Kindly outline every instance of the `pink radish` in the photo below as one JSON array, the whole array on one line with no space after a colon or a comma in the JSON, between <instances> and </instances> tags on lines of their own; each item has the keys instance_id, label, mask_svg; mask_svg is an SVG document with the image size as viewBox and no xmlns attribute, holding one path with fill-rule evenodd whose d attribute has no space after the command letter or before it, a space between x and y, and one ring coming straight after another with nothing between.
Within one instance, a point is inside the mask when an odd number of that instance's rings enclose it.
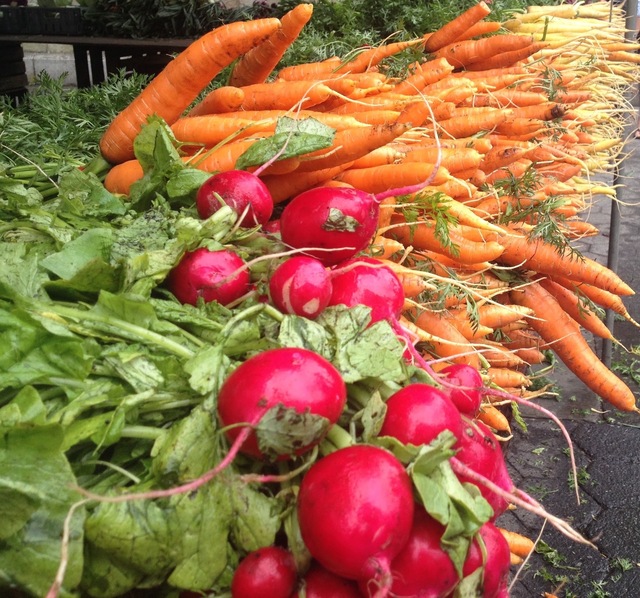
<instances>
[{"instance_id":1,"label":"pink radish","mask_svg":"<svg viewBox=\"0 0 640 598\"><path fill-rule=\"evenodd\" d=\"M339 449L316 461L303 477L298 494L297 512L302 539L313 557L329 570L342 577L371 583L377 587L376 598L388 597L392 581L390 563L404 547L410 535L413 520L414 502L411 481L403 466L393 454L386 450L372 445L358 444Z\"/></svg>"},{"instance_id":2,"label":"pink radish","mask_svg":"<svg viewBox=\"0 0 640 598\"><path fill-rule=\"evenodd\" d=\"M442 369L440 373L445 376L445 384L443 384L443 390L450 398L457 407L460 413L469 417L475 417L480 409L482 398L482 389L484 386L482 378L478 370L467 364L451 364Z\"/></svg>"},{"instance_id":3,"label":"pink radish","mask_svg":"<svg viewBox=\"0 0 640 598\"><path fill-rule=\"evenodd\" d=\"M443 431L448 430L458 439L463 434L463 421L453 402L444 393L432 386L422 383L413 383L394 393L386 402L386 412L379 436L391 436L406 444L420 445L430 443Z\"/></svg>"},{"instance_id":4,"label":"pink radish","mask_svg":"<svg viewBox=\"0 0 640 598\"><path fill-rule=\"evenodd\" d=\"M441 546L441 541L445 528L422 508L418 507L415 512L413 525L410 537L404 548L391 562L391 573L393 577L393 583L391 589L391 596L410 596L416 598L442 598L450 593L458 584L460 577L451 558ZM361 583L361 591L368 596L367 588Z\"/></svg>"},{"instance_id":5,"label":"pink radish","mask_svg":"<svg viewBox=\"0 0 640 598\"><path fill-rule=\"evenodd\" d=\"M299 249L308 248L308 254L318 258L326 265L333 265L353 257L369 245L377 229L381 202L388 197L415 193L431 183L432 177L421 183L388 190L375 195L351 187L316 187L303 192L292 199L285 207L281 216L281 237L284 243L293 248ZM433 177L440 166L438 162L433 170Z\"/></svg>"},{"instance_id":6,"label":"pink radish","mask_svg":"<svg viewBox=\"0 0 640 598\"><path fill-rule=\"evenodd\" d=\"M166 286L181 303L186 304L196 305L200 297L206 302L216 301L224 306L236 301L250 290L250 276L245 262L233 251L224 249L212 251L203 247L186 253L168 275L165 282Z\"/></svg>"},{"instance_id":7,"label":"pink radish","mask_svg":"<svg viewBox=\"0 0 640 598\"><path fill-rule=\"evenodd\" d=\"M455 458L477 473L492 481L506 491L513 492L514 486L508 473L500 444L490 429L480 421L475 420L465 425L460 439L459 450ZM504 498L500 497L485 487L477 484L482 495L491 506L494 512L493 519L506 510L508 505ZM458 475L461 481L475 483L462 475Z\"/></svg>"},{"instance_id":8,"label":"pink radish","mask_svg":"<svg viewBox=\"0 0 640 598\"><path fill-rule=\"evenodd\" d=\"M240 226L248 228L265 224L269 219L273 211L273 202L272 197L267 187L258 176L249 172L240 170L231 170L215 174L205 181L199 189L196 196L196 206L199 216L204 219L208 218L225 204L229 206L241 217Z\"/></svg>"},{"instance_id":9,"label":"pink radish","mask_svg":"<svg viewBox=\"0 0 640 598\"><path fill-rule=\"evenodd\" d=\"M394 322L398 320L404 305L404 294L402 286L396 274L389 268L373 258L362 257L342 262L332 271L332 293L329 305L344 305L351 307L358 305L368 306L371 310L371 323L383 320Z\"/></svg>"},{"instance_id":10,"label":"pink radish","mask_svg":"<svg viewBox=\"0 0 640 598\"><path fill-rule=\"evenodd\" d=\"M308 256L292 256L279 265L269 279L269 288L271 297L275 306L284 313L293 314L312 319L318 316L327 306L331 298L332 286L330 273L320 261Z\"/></svg>"},{"instance_id":11,"label":"pink radish","mask_svg":"<svg viewBox=\"0 0 640 598\"><path fill-rule=\"evenodd\" d=\"M256 424L268 410L281 405L300 414L310 414L326 418L329 425L335 424L342 413L346 400L346 385L339 372L328 360L316 353L302 348L275 348L256 354L240 364L223 382L218 395L218 412L222 423L225 427L244 423ZM252 432L241 447L240 452L259 458L267 457L260 448L256 434ZM323 438L319 436L310 444L296 448L295 454L302 454ZM228 437L233 440L240 434L241 427L232 427L227 432Z\"/></svg>"},{"instance_id":12,"label":"pink radish","mask_svg":"<svg viewBox=\"0 0 640 598\"><path fill-rule=\"evenodd\" d=\"M359 590L357 585L354 581L346 579L335 574L323 567L318 562L313 562L310 568L303 578L304 598L363 598ZM301 598L302 594L297 593L294 598Z\"/></svg>"},{"instance_id":13,"label":"pink radish","mask_svg":"<svg viewBox=\"0 0 640 598\"><path fill-rule=\"evenodd\" d=\"M275 546L268 546L249 553L238 565L233 576L231 586L231 598L290 598L294 593L297 581L297 572L295 562L292 553L283 548Z\"/></svg>"}]
</instances>

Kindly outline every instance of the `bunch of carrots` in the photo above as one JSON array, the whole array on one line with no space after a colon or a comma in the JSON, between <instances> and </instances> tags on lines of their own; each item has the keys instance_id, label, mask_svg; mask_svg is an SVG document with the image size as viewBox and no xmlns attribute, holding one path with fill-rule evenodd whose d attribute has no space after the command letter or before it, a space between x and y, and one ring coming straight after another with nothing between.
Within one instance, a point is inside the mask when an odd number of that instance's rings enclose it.
<instances>
[{"instance_id":1,"label":"bunch of carrots","mask_svg":"<svg viewBox=\"0 0 640 598\"><path fill-rule=\"evenodd\" d=\"M210 172L233 170L239 157L258 140L272 135L280 117L315 118L336 130L332 147L274 162L260 174L277 204L283 202L316 185L352 186L370 193L430 181L419 194L384 200L377 235L368 252L394 269L404 284L406 300L403 320L424 352L442 363L465 362L482 370L489 385L514 397L534 398L529 367L546 362L546 351L553 351L590 389L619 410L637 410L632 391L601 362L588 343L588 334L615 341L602 320L602 310L610 310L633 322L622 301L634 291L610 269L581 255L572 242L599 231L580 217L599 196L614 200L615 188L591 178L610 169L619 158L624 139L624 116L630 109L624 94L638 78L638 45L627 40L622 9L607 2L534 7L503 23L489 20L490 7L482 0L437 31L415 39L384 43L340 57L278 69L280 60L312 17L313 4L299 4L282 18L228 24L202 37L177 57L109 127L101 142L102 155L112 166L104 185L112 192L126 194L144 172L133 152L133 141L150 114L157 114L167 121L180 145L185 163ZM385 60L409 49L420 54L403 78L389 75ZM499 432L509 433L509 423L503 412L488 402L480 418ZM201 92L229 65L230 78L205 95Z\"/></svg>"}]
</instances>

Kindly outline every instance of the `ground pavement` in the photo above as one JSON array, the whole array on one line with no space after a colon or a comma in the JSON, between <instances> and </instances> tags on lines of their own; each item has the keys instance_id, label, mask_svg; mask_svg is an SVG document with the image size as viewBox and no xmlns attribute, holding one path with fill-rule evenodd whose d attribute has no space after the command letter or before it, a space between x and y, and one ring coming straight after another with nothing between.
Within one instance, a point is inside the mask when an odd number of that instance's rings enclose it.
<instances>
[{"instance_id":1,"label":"ground pavement","mask_svg":"<svg viewBox=\"0 0 640 598\"><path fill-rule=\"evenodd\" d=\"M509 469L516 485L538 499L549 512L567 521L593 544L594 548L574 542L540 519L521 509L509 512L497 521L503 526L541 540L536 551L521 569L514 568L510 598L536 598L550 592L562 598L640 598L640 414L623 414L611 409L560 365L548 377L558 395L536 401L552 410L565 424L572 439L578 467L579 505L571 479L567 443L557 425L547 418L525 413L526 432L514 423L514 439L505 447ZM619 205L601 196L587 218L600 229L601 235L581 241L579 248L585 255L607 265L611 209L620 209L618 273L639 294L624 301L632 316L640 322L640 141L633 138L635 123L630 116L624 158L616 180L611 172L604 175L604 180L621 182L618 198L628 205ZM640 357L612 348L611 367L618 370L640 400L640 387L622 371L631 369L640 381ZM614 335L625 347L640 346L640 329L624 321L614 320ZM601 353L602 347L593 340L594 347Z\"/></svg>"}]
</instances>

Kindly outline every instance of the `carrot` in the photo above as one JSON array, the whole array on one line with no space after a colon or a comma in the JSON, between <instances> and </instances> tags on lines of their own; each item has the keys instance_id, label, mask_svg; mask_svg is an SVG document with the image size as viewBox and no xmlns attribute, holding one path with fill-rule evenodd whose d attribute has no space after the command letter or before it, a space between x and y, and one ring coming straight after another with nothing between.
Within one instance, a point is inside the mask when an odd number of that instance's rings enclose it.
<instances>
[{"instance_id":1,"label":"carrot","mask_svg":"<svg viewBox=\"0 0 640 598\"><path fill-rule=\"evenodd\" d=\"M532 383L531 379L525 374L519 370L507 368L489 367L486 371L486 376L490 382L501 388L510 388L527 387L531 385Z\"/></svg>"},{"instance_id":2,"label":"carrot","mask_svg":"<svg viewBox=\"0 0 640 598\"><path fill-rule=\"evenodd\" d=\"M470 105L477 106L483 106L506 107L541 104L547 101L547 97L541 93L529 91L525 91L509 88L475 94L470 100Z\"/></svg>"},{"instance_id":3,"label":"carrot","mask_svg":"<svg viewBox=\"0 0 640 598\"><path fill-rule=\"evenodd\" d=\"M512 147L494 147L482 157L479 167L482 171L488 174L498 169L503 168L514 162L527 154L528 150L520 147Z\"/></svg>"},{"instance_id":4,"label":"carrot","mask_svg":"<svg viewBox=\"0 0 640 598\"><path fill-rule=\"evenodd\" d=\"M383 125L387 123L397 121L401 113L399 110L383 109L379 110L366 110L353 112L349 113L349 116L363 124L372 125Z\"/></svg>"},{"instance_id":5,"label":"carrot","mask_svg":"<svg viewBox=\"0 0 640 598\"><path fill-rule=\"evenodd\" d=\"M310 20L313 12L313 3L304 3L297 5L280 18L281 28L268 37L265 41L241 56L233 67L229 79L229 84L235 86L242 86L250 84L265 82L276 67L287 50L298 37L305 26Z\"/></svg>"},{"instance_id":6,"label":"carrot","mask_svg":"<svg viewBox=\"0 0 640 598\"><path fill-rule=\"evenodd\" d=\"M366 128L358 127L336 132L331 148L326 149L300 156L300 165L297 169L297 172L329 168L349 161L353 161L367 154L379 146L383 146L396 138L411 127L410 124L394 123L379 125L375 125Z\"/></svg>"},{"instance_id":7,"label":"carrot","mask_svg":"<svg viewBox=\"0 0 640 598\"><path fill-rule=\"evenodd\" d=\"M455 138L468 137L486 131L491 131L503 123L509 118L510 114L508 109L492 109L494 110L484 112L476 117L469 115L455 116L451 118L443 120L438 123L444 134L449 137Z\"/></svg>"},{"instance_id":8,"label":"carrot","mask_svg":"<svg viewBox=\"0 0 640 598\"><path fill-rule=\"evenodd\" d=\"M244 99L239 109L247 111L254 110L287 110L298 107L307 109L326 100L334 93L330 87L320 82L276 80L277 82L248 85L243 87Z\"/></svg>"},{"instance_id":9,"label":"carrot","mask_svg":"<svg viewBox=\"0 0 640 598\"><path fill-rule=\"evenodd\" d=\"M508 418L495 406L490 404L484 404L476 417L486 425L497 432L509 434L512 432Z\"/></svg>"},{"instance_id":10,"label":"carrot","mask_svg":"<svg viewBox=\"0 0 640 598\"><path fill-rule=\"evenodd\" d=\"M397 201L397 197L391 196L386 198L379 203L380 207L378 221L378 230L381 231L390 225L394 212ZM339 184L347 184L341 182Z\"/></svg>"},{"instance_id":11,"label":"carrot","mask_svg":"<svg viewBox=\"0 0 640 598\"><path fill-rule=\"evenodd\" d=\"M416 326L430 336L429 349L437 357L446 358L455 363L464 363L480 369L480 359L472 344L440 314L426 309L418 311L414 310L409 315L414 317L413 322Z\"/></svg>"},{"instance_id":12,"label":"carrot","mask_svg":"<svg viewBox=\"0 0 640 598\"><path fill-rule=\"evenodd\" d=\"M418 296L426 290L433 290L433 285L429 283L424 274L388 259L378 258L385 265L389 268L396 274L402 285L405 297L410 298L414 298ZM401 246L403 250L405 248Z\"/></svg>"},{"instance_id":13,"label":"carrot","mask_svg":"<svg viewBox=\"0 0 640 598\"><path fill-rule=\"evenodd\" d=\"M466 34L470 28L490 14L491 10L488 4L484 1L480 1L445 24L438 30L427 37L424 44L424 51L432 53L456 41Z\"/></svg>"},{"instance_id":14,"label":"carrot","mask_svg":"<svg viewBox=\"0 0 640 598\"><path fill-rule=\"evenodd\" d=\"M444 312L453 326L468 340L471 341L484 338L492 333L493 329L478 323L477 321L472 320L466 308L466 307L453 310L449 309Z\"/></svg>"},{"instance_id":15,"label":"carrot","mask_svg":"<svg viewBox=\"0 0 640 598\"><path fill-rule=\"evenodd\" d=\"M493 329L502 328L513 322L518 321L527 316L534 315L530 309L516 305L505 305L494 303L485 303L477 306L477 320L480 325ZM451 310L453 315L462 310Z\"/></svg>"},{"instance_id":16,"label":"carrot","mask_svg":"<svg viewBox=\"0 0 640 598\"><path fill-rule=\"evenodd\" d=\"M593 392L618 409L624 411L638 411L633 393L626 384L602 363L580 332L579 326L562 309L556 300L540 284L533 282L524 289L511 291L510 295L513 302L534 309L538 317L530 318L530 324L551 347L560 360Z\"/></svg>"},{"instance_id":17,"label":"carrot","mask_svg":"<svg viewBox=\"0 0 640 598\"><path fill-rule=\"evenodd\" d=\"M494 241L483 243L476 243L468 241L456 235L449 234L450 245L439 238L434 225L423 221L393 227L386 235L398 240L406 246L410 245L419 250L423 249L434 250L449 256L462 263L473 264L480 262L491 262L498 258L503 250L502 245Z\"/></svg>"},{"instance_id":18,"label":"carrot","mask_svg":"<svg viewBox=\"0 0 640 598\"><path fill-rule=\"evenodd\" d=\"M592 259L570 251L560 249L540 238L528 238L518 235L505 235L498 238L505 251L498 257L499 261L507 265L524 267L543 274L562 276L577 282L585 282L612 292L619 295L631 295L635 292L616 273Z\"/></svg>"},{"instance_id":19,"label":"carrot","mask_svg":"<svg viewBox=\"0 0 640 598\"><path fill-rule=\"evenodd\" d=\"M133 141L150 115L156 114L172 125L212 79L237 58L265 39L280 27L280 20L273 18L228 23L204 35L192 43L163 69L126 108L121 111L110 124L100 139L100 151L107 161L114 164L134 158Z\"/></svg>"},{"instance_id":20,"label":"carrot","mask_svg":"<svg viewBox=\"0 0 640 598\"><path fill-rule=\"evenodd\" d=\"M111 193L118 194L129 195L131 185L145 175L141 163L136 159L132 159L113 166L109 171L106 176L103 183L105 188Z\"/></svg>"},{"instance_id":21,"label":"carrot","mask_svg":"<svg viewBox=\"0 0 640 598\"><path fill-rule=\"evenodd\" d=\"M233 86L222 86L211 91L195 106L188 113L188 117L210 114L230 112L238 110L241 106L244 99L244 90Z\"/></svg>"},{"instance_id":22,"label":"carrot","mask_svg":"<svg viewBox=\"0 0 640 598\"><path fill-rule=\"evenodd\" d=\"M464 40L450 44L441 48L435 53L435 57L443 57L456 68L463 68L496 55L517 50L526 47L531 47L534 43L533 37L524 35L506 33L478 39Z\"/></svg>"},{"instance_id":23,"label":"carrot","mask_svg":"<svg viewBox=\"0 0 640 598\"><path fill-rule=\"evenodd\" d=\"M453 174L461 170L472 168L477 168L480 164L483 156L476 150L472 148L452 148L420 147L422 148L411 149L406 153L402 159L403 162L423 162L434 163L439 157L441 160L441 165Z\"/></svg>"},{"instance_id":24,"label":"carrot","mask_svg":"<svg viewBox=\"0 0 640 598\"><path fill-rule=\"evenodd\" d=\"M360 49L355 57L345 62L334 71L338 73L360 73L369 70L377 65L383 60L411 47L423 43L419 37L418 39L400 41L367 48Z\"/></svg>"},{"instance_id":25,"label":"carrot","mask_svg":"<svg viewBox=\"0 0 640 598\"><path fill-rule=\"evenodd\" d=\"M394 254L405 251L405 247L400 242L378 234L373 240L367 250L367 252L374 257L381 259L390 259Z\"/></svg>"},{"instance_id":26,"label":"carrot","mask_svg":"<svg viewBox=\"0 0 640 598\"><path fill-rule=\"evenodd\" d=\"M534 541L521 534L498 527L499 530L506 540L509 546L510 552L522 558L525 558L531 554L535 547Z\"/></svg>"},{"instance_id":27,"label":"carrot","mask_svg":"<svg viewBox=\"0 0 640 598\"><path fill-rule=\"evenodd\" d=\"M444 58L438 58L421 63L414 72L399 82L394 88L397 93L412 95L419 93L426 86L443 79L453 71L454 67Z\"/></svg>"},{"instance_id":28,"label":"carrot","mask_svg":"<svg viewBox=\"0 0 640 598\"><path fill-rule=\"evenodd\" d=\"M599 316L574 293L565 287L551 280L546 279L542 279L537 282L554 297L563 310L581 326L596 336L610 340L615 341L613 335Z\"/></svg>"},{"instance_id":29,"label":"carrot","mask_svg":"<svg viewBox=\"0 0 640 598\"><path fill-rule=\"evenodd\" d=\"M277 78L285 80L319 80L333 75L342 62L341 58L333 56L322 61L307 63L303 63L285 67L278 71Z\"/></svg>"},{"instance_id":30,"label":"carrot","mask_svg":"<svg viewBox=\"0 0 640 598\"><path fill-rule=\"evenodd\" d=\"M421 183L433 178L431 183L436 185L447 180L450 176L447 170L441 167L437 169L434 164L420 163L400 163L379 166L370 168L350 169L344 171L335 178L350 184L359 189L373 194L377 194L387 190Z\"/></svg>"},{"instance_id":31,"label":"carrot","mask_svg":"<svg viewBox=\"0 0 640 598\"><path fill-rule=\"evenodd\" d=\"M470 26L465 33L459 36L455 41L460 41L490 34L498 32L502 28L502 23L495 21L478 21L478 22Z\"/></svg>"},{"instance_id":32,"label":"carrot","mask_svg":"<svg viewBox=\"0 0 640 598\"><path fill-rule=\"evenodd\" d=\"M533 42L526 46L509 51L504 52L465 64L465 69L473 71L483 71L496 68L506 68L518 64L548 46L548 43L540 41L541 42Z\"/></svg>"},{"instance_id":33,"label":"carrot","mask_svg":"<svg viewBox=\"0 0 640 598\"><path fill-rule=\"evenodd\" d=\"M400 161L405 155L405 153L392 145L386 145L375 149L354 161L353 168L364 168L373 167L386 164L391 164Z\"/></svg>"},{"instance_id":34,"label":"carrot","mask_svg":"<svg viewBox=\"0 0 640 598\"><path fill-rule=\"evenodd\" d=\"M500 343L495 342L485 339L482 343L476 345L476 349L481 353L483 357L488 363L490 367L515 368L526 366L529 362L518 355L516 351L513 351L507 348Z\"/></svg>"}]
</instances>

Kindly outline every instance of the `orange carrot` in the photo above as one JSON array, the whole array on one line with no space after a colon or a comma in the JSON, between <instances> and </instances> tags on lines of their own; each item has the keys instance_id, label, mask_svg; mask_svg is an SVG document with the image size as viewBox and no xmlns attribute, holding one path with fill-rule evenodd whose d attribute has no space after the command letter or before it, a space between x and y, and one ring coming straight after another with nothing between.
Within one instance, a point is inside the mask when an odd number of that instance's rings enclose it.
<instances>
[{"instance_id":1,"label":"orange carrot","mask_svg":"<svg viewBox=\"0 0 640 598\"><path fill-rule=\"evenodd\" d=\"M496 432L510 434L511 430L510 424L508 418L495 406L490 404L486 404L481 407L480 411L476 416L478 420L482 421L486 425L491 428Z\"/></svg>"},{"instance_id":2,"label":"orange carrot","mask_svg":"<svg viewBox=\"0 0 640 598\"><path fill-rule=\"evenodd\" d=\"M546 47L547 43L540 41L538 42L533 42L526 46L509 51L496 54L477 61L474 61L465 65L465 69L473 71L483 71L498 68L506 68L517 64L535 54Z\"/></svg>"},{"instance_id":3,"label":"orange carrot","mask_svg":"<svg viewBox=\"0 0 640 598\"><path fill-rule=\"evenodd\" d=\"M397 93L412 95L419 93L426 86L443 79L455 69L445 58L437 58L420 64L416 70L408 76L401 80L394 88Z\"/></svg>"},{"instance_id":4,"label":"orange carrot","mask_svg":"<svg viewBox=\"0 0 640 598\"><path fill-rule=\"evenodd\" d=\"M456 41L466 34L470 28L490 14L491 10L488 4L484 1L480 1L453 19L449 21L438 30L427 37L424 44L424 48L426 52L433 53L450 44Z\"/></svg>"},{"instance_id":5,"label":"orange carrot","mask_svg":"<svg viewBox=\"0 0 640 598\"><path fill-rule=\"evenodd\" d=\"M477 168L480 164L483 156L476 150L472 148L449 148L423 147L421 148L411 149L406 153L402 159L403 162L422 162L435 163L440 156L441 161L441 165L453 174L461 170L472 168Z\"/></svg>"},{"instance_id":6,"label":"orange carrot","mask_svg":"<svg viewBox=\"0 0 640 598\"><path fill-rule=\"evenodd\" d=\"M528 150L520 147L510 146L512 147L494 147L482 157L479 168L488 174L498 169L503 168L523 157L526 155Z\"/></svg>"},{"instance_id":7,"label":"orange carrot","mask_svg":"<svg viewBox=\"0 0 640 598\"><path fill-rule=\"evenodd\" d=\"M384 44L378 46L360 49L354 58L344 62L335 72L340 73L360 73L369 70L377 65L384 59L399 53L404 50L422 43L422 39L414 39L412 40L406 40Z\"/></svg>"},{"instance_id":8,"label":"orange carrot","mask_svg":"<svg viewBox=\"0 0 640 598\"><path fill-rule=\"evenodd\" d=\"M280 27L280 21L274 18L228 23L206 34L191 44L164 68L127 107L116 116L100 139L100 151L107 161L114 164L134 158L133 141L150 115L157 114L169 124L174 123L213 78L240 56L265 39Z\"/></svg>"},{"instance_id":9,"label":"orange carrot","mask_svg":"<svg viewBox=\"0 0 640 598\"><path fill-rule=\"evenodd\" d=\"M470 105L477 106L483 106L506 107L532 105L541 104L548 100L545 95L541 93L508 88L476 94L469 100Z\"/></svg>"},{"instance_id":10,"label":"orange carrot","mask_svg":"<svg viewBox=\"0 0 640 598\"><path fill-rule=\"evenodd\" d=\"M319 80L333 75L342 62L339 57L331 57L325 60L316 62L298 64L286 67L278 71L277 79L290 80Z\"/></svg>"},{"instance_id":11,"label":"orange carrot","mask_svg":"<svg viewBox=\"0 0 640 598\"><path fill-rule=\"evenodd\" d=\"M505 33L478 39L464 40L447 45L442 48L435 53L435 57L443 57L456 68L462 68L474 63L484 60L496 55L532 46L534 40L532 36Z\"/></svg>"},{"instance_id":12,"label":"orange carrot","mask_svg":"<svg viewBox=\"0 0 640 598\"><path fill-rule=\"evenodd\" d=\"M241 56L234 66L229 78L229 85L240 86L265 82L287 50L297 38L304 27L310 21L313 11L313 3L303 3L297 5L280 18L281 28L268 37L265 41Z\"/></svg>"},{"instance_id":13,"label":"orange carrot","mask_svg":"<svg viewBox=\"0 0 640 598\"><path fill-rule=\"evenodd\" d=\"M528 362L513 351L507 348L503 344L496 342L492 342L484 338L483 342L477 344L476 348L488 363L490 367L515 368L525 366Z\"/></svg>"},{"instance_id":14,"label":"orange carrot","mask_svg":"<svg viewBox=\"0 0 640 598\"><path fill-rule=\"evenodd\" d=\"M524 373L516 369L491 367L486 369L486 375L490 382L501 388L509 388L527 387L531 385L532 383L531 379Z\"/></svg>"},{"instance_id":15,"label":"orange carrot","mask_svg":"<svg viewBox=\"0 0 640 598\"><path fill-rule=\"evenodd\" d=\"M455 116L449 119L443 120L438 123L445 136L454 138L469 137L484 131L491 131L504 122L510 117L509 109L493 109L489 111L484 111L477 116L469 115Z\"/></svg>"},{"instance_id":16,"label":"orange carrot","mask_svg":"<svg viewBox=\"0 0 640 598\"><path fill-rule=\"evenodd\" d=\"M530 324L551 347L560 360L588 387L596 394L621 411L638 411L634 395L627 385L602 363L580 332L579 327L574 320L567 315L550 293L537 283L531 283L525 288L511 292L512 302L534 309L537 317L530 319Z\"/></svg>"},{"instance_id":17,"label":"orange carrot","mask_svg":"<svg viewBox=\"0 0 640 598\"><path fill-rule=\"evenodd\" d=\"M379 110L367 110L352 112L347 115L364 124L373 125L382 125L391 122L397 121L401 113L400 111L388 109L383 109Z\"/></svg>"},{"instance_id":18,"label":"orange carrot","mask_svg":"<svg viewBox=\"0 0 640 598\"><path fill-rule=\"evenodd\" d=\"M272 83L265 83L243 86L244 98L239 110L287 110L298 107L307 109L326 100L334 93L331 88L320 82L278 80Z\"/></svg>"},{"instance_id":19,"label":"orange carrot","mask_svg":"<svg viewBox=\"0 0 640 598\"><path fill-rule=\"evenodd\" d=\"M196 116L208 114L223 113L235 111L240 108L244 99L244 90L238 87L232 86L222 86L211 91L195 106L189 112L187 116Z\"/></svg>"},{"instance_id":20,"label":"orange carrot","mask_svg":"<svg viewBox=\"0 0 640 598\"><path fill-rule=\"evenodd\" d=\"M502 28L502 23L495 21L479 21L467 29L465 33L459 36L455 41L460 41L490 34L498 32Z\"/></svg>"},{"instance_id":21,"label":"orange carrot","mask_svg":"<svg viewBox=\"0 0 640 598\"><path fill-rule=\"evenodd\" d=\"M129 195L131 185L144 176L144 172L140 162L136 159L132 159L113 166L109 171L106 176L103 183L106 189L111 193L118 194Z\"/></svg>"},{"instance_id":22,"label":"orange carrot","mask_svg":"<svg viewBox=\"0 0 640 598\"><path fill-rule=\"evenodd\" d=\"M505 538L509 546L510 552L522 558L525 558L534 550L535 544L531 539L521 534L498 527L499 530Z\"/></svg>"},{"instance_id":23,"label":"orange carrot","mask_svg":"<svg viewBox=\"0 0 640 598\"><path fill-rule=\"evenodd\" d=\"M379 259L390 259L395 253L404 252L405 248L401 243L397 241L384 236L378 235L373 240L367 250L367 253Z\"/></svg>"}]
</instances>

